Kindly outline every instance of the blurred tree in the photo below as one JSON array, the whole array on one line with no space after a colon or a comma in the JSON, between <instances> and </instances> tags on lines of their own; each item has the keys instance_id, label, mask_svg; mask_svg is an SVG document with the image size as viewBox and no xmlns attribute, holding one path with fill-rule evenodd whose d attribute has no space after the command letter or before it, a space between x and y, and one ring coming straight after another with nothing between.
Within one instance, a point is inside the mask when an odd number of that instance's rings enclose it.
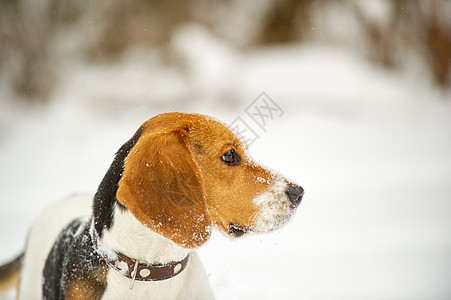
<instances>
[{"instance_id":1,"label":"blurred tree","mask_svg":"<svg viewBox=\"0 0 451 300\"><path fill-rule=\"evenodd\" d=\"M89 47L89 57L97 59L115 59L129 48L138 45L151 45L155 47L164 46L168 43L177 28L182 24L188 21L190 17L189 1L167 0L154 0L150 1L146 0L127 1L113 0L106 3L96 2L92 8L97 16L96 24L98 28L96 31L96 35Z\"/></svg>"},{"instance_id":2,"label":"blurred tree","mask_svg":"<svg viewBox=\"0 0 451 300\"><path fill-rule=\"evenodd\" d=\"M308 27L310 20L310 12L313 0L283 0L281 1L275 1L271 9L267 13L263 27L261 37L263 43L279 43L297 41L303 40L304 27Z\"/></svg>"},{"instance_id":3,"label":"blurred tree","mask_svg":"<svg viewBox=\"0 0 451 300\"><path fill-rule=\"evenodd\" d=\"M0 34L2 45L0 48L0 66L4 77L7 73L9 82L17 93L28 98L40 99L42 95L46 95L51 89L52 79L52 72L49 66L49 59L48 55L49 39L51 35L53 19L50 14L48 22L37 22L23 10L23 5L17 0L2 0L0 3ZM53 1L53 5L57 5L57 1Z\"/></svg>"},{"instance_id":4,"label":"blurred tree","mask_svg":"<svg viewBox=\"0 0 451 300\"><path fill-rule=\"evenodd\" d=\"M14 92L30 99L44 99L50 93L58 78L61 66L71 59L112 62L120 58L122 54L134 47L142 47L163 55L171 52L171 40L176 32L187 23L194 22L207 27L214 33L238 47L259 47L274 43L303 42L339 43L362 50L370 58L386 67L395 68L409 64L406 53L412 54L428 68L435 82L443 88L450 86L451 43L451 0L379 0L369 1L347 0L328 1L298 0L250 0L245 2L238 0L139 0L128 2L117 0L106 1L86 0L69 1L51 0L0 0L0 73L2 78ZM372 11L378 6L384 8L378 12Z\"/></svg>"},{"instance_id":5,"label":"blurred tree","mask_svg":"<svg viewBox=\"0 0 451 300\"><path fill-rule=\"evenodd\" d=\"M451 2L444 0L416 1L405 0L395 0L387 2L389 10L386 22L380 22L367 17L366 8L357 1L350 1L349 3L356 17L364 30L367 41L367 50L369 55L386 67L396 67L403 63L403 56L409 51L422 59L425 65L429 68L435 82L443 88L450 86L451 46L451 20L449 16L451 12Z\"/></svg>"},{"instance_id":6,"label":"blurred tree","mask_svg":"<svg viewBox=\"0 0 451 300\"><path fill-rule=\"evenodd\" d=\"M450 76L451 68L451 29L446 22L451 23L451 4L449 1L445 4L432 1L429 3L429 8L426 20L425 21L425 29L427 38L426 43L427 47L426 54L433 72L435 80L442 86L450 85L451 80ZM448 5L448 9L444 9L443 5Z\"/></svg>"}]
</instances>

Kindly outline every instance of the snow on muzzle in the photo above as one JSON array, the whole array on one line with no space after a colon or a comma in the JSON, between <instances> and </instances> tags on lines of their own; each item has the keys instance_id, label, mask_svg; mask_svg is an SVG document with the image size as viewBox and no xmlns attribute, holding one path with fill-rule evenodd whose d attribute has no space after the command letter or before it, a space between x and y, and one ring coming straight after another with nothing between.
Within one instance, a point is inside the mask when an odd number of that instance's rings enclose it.
<instances>
[{"instance_id":1,"label":"snow on muzzle","mask_svg":"<svg viewBox=\"0 0 451 300\"><path fill-rule=\"evenodd\" d=\"M254 232L261 233L269 232L277 229L281 227L289 221L293 215L301 201L304 194L304 191L302 187L293 183L289 182L284 179L279 177L270 188L269 190L258 196L253 200L254 204L257 208L257 212L254 217L254 225L249 229Z\"/></svg>"}]
</instances>

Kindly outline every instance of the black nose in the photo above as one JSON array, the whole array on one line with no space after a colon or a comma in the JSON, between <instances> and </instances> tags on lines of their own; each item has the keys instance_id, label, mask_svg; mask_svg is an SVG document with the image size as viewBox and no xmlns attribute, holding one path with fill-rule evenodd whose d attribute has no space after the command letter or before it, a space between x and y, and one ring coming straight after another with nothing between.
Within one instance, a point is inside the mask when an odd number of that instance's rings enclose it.
<instances>
[{"instance_id":1,"label":"black nose","mask_svg":"<svg viewBox=\"0 0 451 300\"><path fill-rule=\"evenodd\" d=\"M294 207L297 207L300 203L304 194L304 189L300 186L293 184L289 183L287 188L285 192L290 200Z\"/></svg>"}]
</instances>

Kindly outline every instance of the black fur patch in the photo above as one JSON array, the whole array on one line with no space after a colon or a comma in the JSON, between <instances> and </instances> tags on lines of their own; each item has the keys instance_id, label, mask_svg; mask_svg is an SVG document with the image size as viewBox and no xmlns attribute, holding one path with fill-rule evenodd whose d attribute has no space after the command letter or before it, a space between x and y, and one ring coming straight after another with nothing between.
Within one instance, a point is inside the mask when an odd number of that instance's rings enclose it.
<instances>
[{"instance_id":1,"label":"black fur patch","mask_svg":"<svg viewBox=\"0 0 451 300\"><path fill-rule=\"evenodd\" d=\"M116 194L118 187L118 183L122 175L124 167L124 162L130 151L136 144L142 133L143 129L139 128L132 138L125 143L118 151L112 163L99 186L94 198L93 209L95 224L95 228L101 238L104 228L108 229L112 227L115 205L125 209L116 199Z\"/></svg>"},{"instance_id":2,"label":"black fur patch","mask_svg":"<svg viewBox=\"0 0 451 300\"><path fill-rule=\"evenodd\" d=\"M72 284L82 282L85 286L89 286L89 291L91 295L95 295L95 299L100 299L106 288L106 279L108 268L104 260L98 255L93 246L89 231L90 223L77 219L71 223L61 232L52 248L46 261L43 273L43 299L66 299L68 295L66 293Z\"/></svg>"}]
</instances>

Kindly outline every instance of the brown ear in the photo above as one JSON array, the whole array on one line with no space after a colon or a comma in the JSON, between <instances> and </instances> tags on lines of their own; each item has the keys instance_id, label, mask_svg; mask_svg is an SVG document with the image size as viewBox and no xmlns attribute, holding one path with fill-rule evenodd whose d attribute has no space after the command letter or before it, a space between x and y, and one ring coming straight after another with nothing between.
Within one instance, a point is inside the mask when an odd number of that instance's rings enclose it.
<instances>
[{"instance_id":1,"label":"brown ear","mask_svg":"<svg viewBox=\"0 0 451 300\"><path fill-rule=\"evenodd\" d=\"M192 248L200 246L206 242L210 235L210 219L208 215L198 168L192 158L192 154L188 146L188 133L184 128L174 131L159 133L150 132L141 137L126 159L123 173L116 195L119 202L128 208L135 217L145 225L160 234L182 246Z\"/></svg>"}]
</instances>

